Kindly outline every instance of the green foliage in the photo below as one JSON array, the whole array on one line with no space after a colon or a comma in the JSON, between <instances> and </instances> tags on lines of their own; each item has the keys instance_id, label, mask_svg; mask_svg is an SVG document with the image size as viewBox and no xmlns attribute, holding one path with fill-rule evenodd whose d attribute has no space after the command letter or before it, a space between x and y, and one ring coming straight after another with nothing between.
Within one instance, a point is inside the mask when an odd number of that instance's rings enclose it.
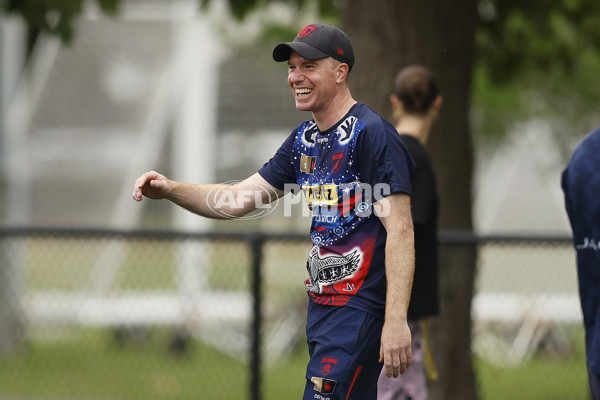
<instances>
[{"instance_id":1,"label":"green foliage","mask_svg":"<svg viewBox=\"0 0 600 400\"><path fill-rule=\"evenodd\" d=\"M318 8L319 14L326 18L331 18L337 15L340 10L340 6L339 1L331 0L278 0L281 2L290 4L296 6L297 8L301 8L307 4L314 2ZM272 0L229 0L229 4L233 14L239 19L242 19L251 11L265 5ZM202 0L202 4L205 5L211 0Z\"/></svg>"},{"instance_id":2,"label":"green foliage","mask_svg":"<svg viewBox=\"0 0 600 400\"><path fill-rule=\"evenodd\" d=\"M499 140L515 121L541 116L553 119L558 136L581 135L593 125L594 115L600 114L600 78L597 73L600 65L600 2L596 0L480 0L479 5L479 23L476 33L476 57L473 98L474 115L474 131L478 138Z\"/></svg>"},{"instance_id":3,"label":"green foliage","mask_svg":"<svg viewBox=\"0 0 600 400\"><path fill-rule=\"evenodd\" d=\"M296 27L291 27L286 25L282 25L274 24L275 25L268 26L263 32L260 39L262 42L271 44L276 42L285 40L286 41L290 40L297 34L298 30Z\"/></svg>"},{"instance_id":4,"label":"green foliage","mask_svg":"<svg viewBox=\"0 0 600 400\"><path fill-rule=\"evenodd\" d=\"M513 123L533 118L549 119L553 121L553 131L556 140L568 148L571 138L581 136L599 124L600 118L600 93L597 89L600 85L600 51L590 47L579 52L577 61L567 72L561 64L550 65L542 69L533 67L516 72L508 81L494 79L491 75L490 70L482 61L476 65L473 83L473 130L480 144L494 144L503 137Z\"/></svg>"},{"instance_id":5,"label":"green foliage","mask_svg":"<svg viewBox=\"0 0 600 400\"><path fill-rule=\"evenodd\" d=\"M64 42L68 42L73 38L74 32L73 24L77 16L81 13L86 0L5 0L1 5L0 10L8 13L17 14L23 17L27 24L29 29L34 35L40 32L47 32L59 36ZM102 11L108 14L114 14L118 11L119 0L96 0Z\"/></svg>"},{"instance_id":6,"label":"green foliage","mask_svg":"<svg viewBox=\"0 0 600 400\"><path fill-rule=\"evenodd\" d=\"M579 61L579 54L586 49L600 50L600 2L595 0L482 0L479 3L479 24L476 35L477 61L487 69L490 77L496 82L504 82L524 71L531 69L549 71L557 66L567 73L572 72Z\"/></svg>"},{"instance_id":7,"label":"green foliage","mask_svg":"<svg viewBox=\"0 0 600 400\"><path fill-rule=\"evenodd\" d=\"M599 114L600 94L595 88L600 86L597 70L600 64L600 0L479 0L474 83L474 130L477 136L500 138L513 121L525 119L537 114L553 114L557 109L574 131L586 130L588 118L581 118L581 115ZM21 15L27 23L32 34L43 31L58 35L67 43L74 35L73 21L82 11L84 0L4 0L0 5L0 10ZM348 3L340 0L277 0L299 8L313 4L320 11L321 20L333 22ZM282 25L275 21L270 26L266 26L261 39L270 42L292 38L299 27ZM271 0L228 0L231 11L240 20L251 12L267 5ZM95 0L105 13L114 14L118 11L120 0ZM203 7L212 0L198 0Z\"/></svg>"},{"instance_id":8,"label":"green foliage","mask_svg":"<svg viewBox=\"0 0 600 400\"><path fill-rule=\"evenodd\" d=\"M264 3L264 1L254 0L229 0L230 6L233 14L239 19L241 19L257 6L260 3Z\"/></svg>"}]
</instances>

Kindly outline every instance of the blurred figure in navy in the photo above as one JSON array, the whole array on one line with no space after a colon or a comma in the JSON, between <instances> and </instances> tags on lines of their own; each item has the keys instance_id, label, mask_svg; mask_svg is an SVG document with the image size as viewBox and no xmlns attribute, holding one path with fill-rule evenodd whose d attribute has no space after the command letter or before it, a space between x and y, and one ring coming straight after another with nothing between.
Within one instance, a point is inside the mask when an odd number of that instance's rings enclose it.
<instances>
[{"instance_id":1,"label":"blurred figure in navy","mask_svg":"<svg viewBox=\"0 0 600 400\"><path fill-rule=\"evenodd\" d=\"M412 181L411 211L414 225L415 253L415 272L408 312L408 320L412 335L412 367L397 379L391 379L382 371L378 383L378 400L423 400L427 399L426 372L435 377L435 369L428 350L426 318L439 314L438 277L438 253L437 249L438 199L435 177L425 148L430 134L431 127L442 104L442 97L438 92L436 79L432 71L424 67L415 65L403 68L396 76L393 93L390 98L393 107L397 130L415 162L416 166Z\"/></svg>"},{"instance_id":2,"label":"blurred figure in navy","mask_svg":"<svg viewBox=\"0 0 600 400\"><path fill-rule=\"evenodd\" d=\"M566 209L573 233L574 246L576 251L579 286L579 290L585 330L586 344L586 353L589 381L593 399L600 400L600 127L587 135L575 150L570 161L562 175L562 188L564 192Z\"/></svg>"}]
</instances>

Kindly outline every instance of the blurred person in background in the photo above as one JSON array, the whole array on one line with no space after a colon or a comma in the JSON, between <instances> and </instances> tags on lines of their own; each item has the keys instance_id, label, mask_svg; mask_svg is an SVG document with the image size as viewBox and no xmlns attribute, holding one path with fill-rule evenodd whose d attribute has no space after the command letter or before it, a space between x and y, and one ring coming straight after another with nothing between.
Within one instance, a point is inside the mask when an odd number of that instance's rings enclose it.
<instances>
[{"instance_id":1,"label":"blurred person in background","mask_svg":"<svg viewBox=\"0 0 600 400\"><path fill-rule=\"evenodd\" d=\"M310 359L307 367L304 399L357 400L376 399L378 378L383 364L386 376L397 377L411 364L411 333L406 320L414 269L414 242L410 206L411 178L414 165L409 153L393 126L365 105L353 99L347 84L349 74L355 62L351 41L345 33L332 25L314 24L303 28L293 41L279 44L274 48L273 59L279 62L288 62L288 82L298 110L311 111L312 119L302 123L291 133L273 157L256 173L242 182L232 185L193 184L174 181L154 171L142 174L134 184L133 199L140 202L143 197L168 200L194 213L211 218L233 218L245 215L262 205L283 196L291 184L301 188L312 211L311 238L313 244L306 266L310 276L304 283L310 299L306 330Z\"/></svg>"},{"instance_id":2,"label":"blurred person in background","mask_svg":"<svg viewBox=\"0 0 600 400\"><path fill-rule=\"evenodd\" d=\"M590 388L594 400L600 400L600 126L588 134L576 148L566 168L562 174L562 187L564 194L566 209L573 233L573 241L576 252L577 268L579 291L585 331L586 351L586 358Z\"/></svg>"},{"instance_id":3,"label":"blurred person in background","mask_svg":"<svg viewBox=\"0 0 600 400\"><path fill-rule=\"evenodd\" d=\"M443 102L442 96L438 92L437 82L433 72L422 66L414 65L403 68L397 75L394 84L394 91L390 97L396 122L396 129L409 151L416 165L412 180L411 208L414 227L415 247L415 273L408 314L409 325L412 335L412 366L408 371L397 379L390 379L382 369L378 384L378 400L423 400L427 398L426 371L431 378L435 379L436 373L428 347L426 318L439 314L438 275L438 199L435 177L426 148L432 125Z\"/></svg>"}]
</instances>

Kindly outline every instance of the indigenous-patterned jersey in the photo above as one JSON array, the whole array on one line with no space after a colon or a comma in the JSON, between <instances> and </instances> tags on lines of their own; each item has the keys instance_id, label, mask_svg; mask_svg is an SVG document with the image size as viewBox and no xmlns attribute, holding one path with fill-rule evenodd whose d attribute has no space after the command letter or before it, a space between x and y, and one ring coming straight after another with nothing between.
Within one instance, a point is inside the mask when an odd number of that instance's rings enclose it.
<instances>
[{"instance_id":1,"label":"indigenous-patterned jersey","mask_svg":"<svg viewBox=\"0 0 600 400\"><path fill-rule=\"evenodd\" d=\"M374 213L373 203L395 192L411 193L410 184L414 163L394 127L362 103L357 103L342 120L326 131L321 133L313 120L306 121L293 131L271 160L264 165L259 172L270 184L279 189L289 189L289 184L296 184L302 189L307 203L312 212L311 237L313 244L307 263L309 277L305 283L310 296L316 303L338 306L350 306L383 317L385 304L386 284L384 259L385 253L386 231L379 219Z\"/></svg>"}]
</instances>

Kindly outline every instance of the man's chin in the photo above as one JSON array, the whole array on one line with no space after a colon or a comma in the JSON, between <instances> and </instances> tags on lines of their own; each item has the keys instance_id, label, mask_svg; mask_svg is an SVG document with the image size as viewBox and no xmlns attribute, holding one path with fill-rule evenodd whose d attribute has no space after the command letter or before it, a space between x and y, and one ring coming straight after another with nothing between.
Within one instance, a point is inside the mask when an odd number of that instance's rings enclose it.
<instances>
[{"instance_id":1,"label":"man's chin","mask_svg":"<svg viewBox=\"0 0 600 400\"><path fill-rule=\"evenodd\" d=\"M302 102L296 101L295 106L296 104L296 109L300 111L311 111L311 107L309 104Z\"/></svg>"}]
</instances>

